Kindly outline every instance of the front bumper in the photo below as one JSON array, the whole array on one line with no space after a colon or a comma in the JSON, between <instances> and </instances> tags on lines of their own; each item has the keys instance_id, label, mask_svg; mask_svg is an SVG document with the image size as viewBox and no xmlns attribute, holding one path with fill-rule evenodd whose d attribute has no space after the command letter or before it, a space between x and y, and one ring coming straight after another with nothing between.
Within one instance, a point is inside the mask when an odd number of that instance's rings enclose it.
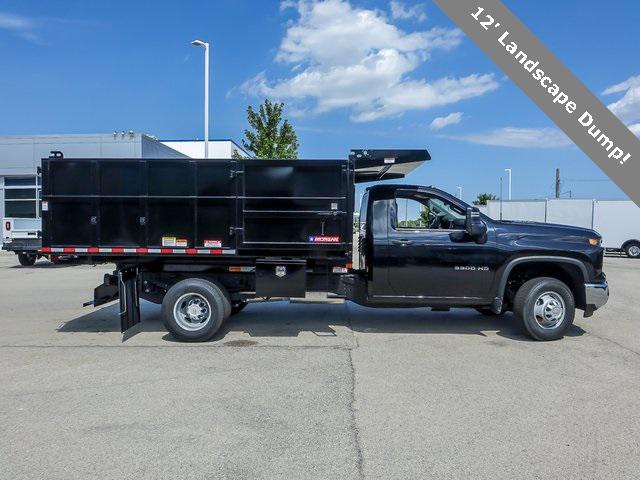
<instances>
[{"instance_id":1,"label":"front bumper","mask_svg":"<svg viewBox=\"0 0 640 480\"><path fill-rule=\"evenodd\" d=\"M586 305L585 312L585 316L589 316L597 309L606 304L609 298L609 289L607 281L599 283L585 283L585 300Z\"/></svg>"}]
</instances>

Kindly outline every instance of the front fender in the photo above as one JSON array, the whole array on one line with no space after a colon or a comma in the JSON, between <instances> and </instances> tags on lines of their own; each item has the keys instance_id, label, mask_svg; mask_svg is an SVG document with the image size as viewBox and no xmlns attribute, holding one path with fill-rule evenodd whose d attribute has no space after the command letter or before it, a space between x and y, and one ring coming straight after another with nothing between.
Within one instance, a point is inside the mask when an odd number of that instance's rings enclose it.
<instances>
[{"instance_id":1,"label":"front fender","mask_svg":"<svg viewBox=\"0 0 640 480\"><path fill-rule=\"evenodd\" d=\"M534 256L525 256L512 259L506 263L496 276L494 291L494 301L492 307L496 313L501 311L507 284L510 275L514 268L524 264L546 263L570 265L578 268L582 276L581 280L583 284L589 282L589 273L587 268L583 262L575 258L561 256L538 255Z\"/></svg>"}]
</instances>

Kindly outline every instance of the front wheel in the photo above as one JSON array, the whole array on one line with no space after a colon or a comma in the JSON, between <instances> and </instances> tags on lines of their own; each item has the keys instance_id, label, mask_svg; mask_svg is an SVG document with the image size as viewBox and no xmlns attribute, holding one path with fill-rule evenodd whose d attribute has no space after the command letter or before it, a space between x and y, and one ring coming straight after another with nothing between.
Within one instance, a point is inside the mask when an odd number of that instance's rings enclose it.
<instances>
[{"instance_id":1,"label":"front wheel","mask_svg":"<svg viewBox=\"0 0 640 480\"><path fill-rule=\"evenodd\" d=\"M37 256L34 254L23 253L19 253L18 258L20 265L25 266L33 266L37 260Z\"/></svg>"},{"instance_id":2,"label":"front wheel","mask_svg":"<svg viewBox=\"0 0 640 480\"><path fill-rule=\"evenodd\" d=\"M634 259L640 258L640 243L634 242L632 242L627 245L624 250L626 255L630 258L636 258Z\"/></svg>"},{"instance_id":3,"label":"front wheel","mask_svg":"<svg viewBox=\"0 0 640 480\"><path fill-rule=\"evenodd\" d=\"M220 328L229 314L230 308L226 294L219 286L206 280L193 278L180 281L171 287L163 299L161 311L163 322L168 331L176 338L183 341L197 342L210 340Z\"/></svg>"},{"instance_id":4,"label":"front wheel","mask_svg":"<svg viewBox=\"0 0 640 480\"><path fill-rule=\"evenodd\" d=\"M526 333L533 338L540 341L547 341L562 338L573 322L575 314L575 302L571 290L562 282L554 278L540 277L525 282L516 293L513 304L515 316L521 324Z\"/></svg>"}]
</instances>

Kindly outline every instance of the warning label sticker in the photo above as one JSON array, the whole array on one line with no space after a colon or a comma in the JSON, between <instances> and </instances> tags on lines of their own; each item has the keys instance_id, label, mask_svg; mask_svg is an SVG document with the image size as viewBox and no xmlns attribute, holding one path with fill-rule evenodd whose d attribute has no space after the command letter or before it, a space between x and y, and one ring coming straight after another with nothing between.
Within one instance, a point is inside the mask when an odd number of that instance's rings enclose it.
<instances>
[{"instance_id":1,"label":"warning label sticker","mask_svg":"<svg viewBox=\"0 0 640 480\"><path fill-rule=\"evenodd\" d=\"M221 248L222 246L222 241L220 240L204 240L204 247L211 248Z\"/></svg>"},{"instance_id":2,"label":"warning label sticker","mask_svg":"<svg viewBox=\"0 0 640 480\"><path fill-rule=\"evenodd\" d=\"M176 247L181 247L186 248L188 245L188 241L185 239L176 239Z\"/></svg>"},{"instance_id":3,"label":"warning label sticker","mask_svg":"<svg viewBox=\"0 0 640 480\"><path fill-rule=\"evenodd\" d=\"M163 235L162 240L162 246L165 247L175 247L176 245L176 237L164 237Z\"/></svg>"},{"instance_id":4,"label":"warning label sticker","mask_svg":"<svg viewBox=\"0 0 640 480\"><path fill-rule=\"evenodd\" d=\"M316 243L340 243L340 237L338 236L309 236L309 242Z\"/></svg>"}]
</instances>

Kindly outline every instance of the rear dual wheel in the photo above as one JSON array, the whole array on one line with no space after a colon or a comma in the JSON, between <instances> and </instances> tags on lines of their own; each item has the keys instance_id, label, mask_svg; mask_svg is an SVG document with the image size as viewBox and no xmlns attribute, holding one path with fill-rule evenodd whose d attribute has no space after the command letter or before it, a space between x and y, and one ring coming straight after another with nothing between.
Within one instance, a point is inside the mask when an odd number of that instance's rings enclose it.
<instances>
[{"instance_id":1,"label":"rear dual wheel","mask_svg":"<svg viewBox=\"0 0 640 480\"><path fill-rule=\"evenodd\" d=\"M197 342L210 340L216 333L231 313L231 304L224 287L208 280L194 278L180 281L171 287L163 299L161 311L164 324L168 331L176 338L183 341Z\"/></svg>"}]
</instances>

